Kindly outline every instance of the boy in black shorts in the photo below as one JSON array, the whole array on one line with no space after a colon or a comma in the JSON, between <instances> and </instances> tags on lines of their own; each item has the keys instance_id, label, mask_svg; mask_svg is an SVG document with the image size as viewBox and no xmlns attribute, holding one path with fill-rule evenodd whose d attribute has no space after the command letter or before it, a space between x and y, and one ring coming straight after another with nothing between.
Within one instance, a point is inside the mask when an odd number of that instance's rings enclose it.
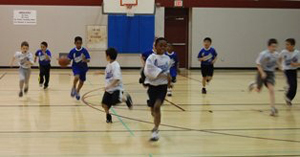
<instances>
[{"instance_id":1,"label":"boy in black shorts","mask_svg":"<svg viewBox=\"0 0 300 157\"><path fill-rule=\"evenodd\" d=\"M212 38L206 37L203 42L204 48L201 49L198 55L198 58L201 63L201 69L203 80L202 78L202 83L203 87L202 90L202 94L206 94L207 92L206 88L206 84L212 80L214 69L214 65L217 59L217 55L218 55L215 49L211 47L212 40L210 39Z\"/></svg>"},{"instance_id":2,"label":"boy in black shorts","mask_svg":"<svg viewBox=\"0 0 300 157\"><path fill-rule=\"evenodd\" d=\"M106 51L106 58L109 63L106 67L105 72L105 92L103 96L102 102L102 106L104 109L106 113L106 122L108 123L112 123L112 117L110 113L109 114L109 110L111 107L123 102L127 102L126 103L129 109L132 109L133 103L131 97L128 93L124 93L121 70L119 63L116 60L118 53L114 48L108 48Z\"/></svg>"},{"instance_id":3,"label":"boy in black shorts","mask_svg":"<svg viewBox=\"0 0 300 157\"><path fill-rule=\"evenodd\" d=\"M171 87L170 66L170 59L171 58L166 55L165 54L167 46L167 42L165 38L158 38L155 43L155 45L156 53L151 54L146 61L145 68L144 70L146 78L145 83L149 85L148 90L148 94L149 98L148 105L151 109L151 113L154 118L154 123L155 125L152 131L152 134L150 139L151 141L155 141L159 140L159 136L158 132L159 126L161 122L161 106L162 106L166 96L168 87Z\"/></svg>"}]
</instances>

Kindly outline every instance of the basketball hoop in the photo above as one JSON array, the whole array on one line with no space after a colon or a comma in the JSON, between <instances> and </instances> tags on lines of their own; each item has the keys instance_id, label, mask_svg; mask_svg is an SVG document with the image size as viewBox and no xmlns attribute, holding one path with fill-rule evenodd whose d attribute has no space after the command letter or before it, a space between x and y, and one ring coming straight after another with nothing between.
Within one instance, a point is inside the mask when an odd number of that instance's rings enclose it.
<instances>
[{"instance_id":1,"label":"basketball hoop","mask_svg":"<svg viewBox=\"0 0 300 157\"><path fill-rule=\"evenodd\" d=\"M126 16L129 17L134 17L135 14L134 13L133 7L137 5L131 4L126 4L124 5L126 8Z\"/></svg>"}]
</instances>

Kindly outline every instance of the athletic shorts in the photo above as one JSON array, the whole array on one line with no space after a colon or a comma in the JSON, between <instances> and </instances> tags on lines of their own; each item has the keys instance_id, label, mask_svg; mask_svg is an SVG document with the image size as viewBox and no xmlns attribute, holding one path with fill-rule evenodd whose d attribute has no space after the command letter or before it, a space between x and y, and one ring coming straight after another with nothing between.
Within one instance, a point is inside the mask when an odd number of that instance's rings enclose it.
<instances>
[{"instance_id":1,"label":"athletic shorts","mask_svg":"<svg viewBox=\"0 0 300 157\"><path fill-rule=\"evenodd\" d=\"M149 85L148 90L149 101L148 102L148 106L152 108L154 107L156 101L159 100L163 103L165 99L167 92L167 85L163 85L155 86Z\"/></svg>"},{"instance_id":2,"label":"athletic shorts","mask_svg":"<svg viewBox=\"0 0 300 157\"><path fill-rule=\"evenodd\" d=\"M86 82L86 78L87 70L77 69L73 69L73 72L74 76L79 76L79 79L84 82L85 80Z\"/></svg>"},{"instance_id":3,"label":"athletic shorts","mask_svg":"<svg viewBox=\"0 0 300 157\"><path fill-rule=\"evenodd\" d=\"M112 93L105 92L102 99L102 104L106 105L108 108L112 108L111 107L116 105L122 102L122 92L119 90L117 90Z\"/></svg>"},{"instance_id":4,"label":"athletic shorts","mask_svg":"<svg viewBox=\"0 0 300 157\"><path fill-rule=\"evenodd\" d=\"M21 81L23 81L28 82L30 77L31 71L31 69L29 68L24 68L20 67L19 70L19 76Z\"/></svg>"},{"instance_id":5,"label":"athletic shorts","mask_svg":"<svg viewBox=\"0 0 300 157\"><path fill-rule=\"evenodd\" d=\"M212 65L201 65L201 72L203 77L212 77L214 72L214 66Z\"/></svg>"},{"instance_id":6,"label":"athletic shorts","mask_svg":"<svg viewBox=\"0 0 300 157\"><path fill-rule=\"evenodd\" d=\"M274 72L266 71L265 72L267 76L265 79L262 79L260 73L258 73L256 78L257 88L260 89L261 89L263 85L267 86L267 83L271 83L269 84L275 85L275 76Z\"/></svg>"}]
</instances>

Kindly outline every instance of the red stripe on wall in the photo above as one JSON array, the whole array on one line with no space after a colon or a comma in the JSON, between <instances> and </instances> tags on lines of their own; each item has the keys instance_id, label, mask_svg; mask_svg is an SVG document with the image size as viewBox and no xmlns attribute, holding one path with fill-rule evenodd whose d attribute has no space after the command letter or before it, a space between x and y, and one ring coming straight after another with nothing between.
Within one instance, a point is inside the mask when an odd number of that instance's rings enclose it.
<instances>
[{"instance_id":1,"label":"red stripe on wall","mask_svg":"<svg viewBox=\"0 0 300 157\"><path fill-rule=\"evenodd\" d=\"M221 7L230 8L228 7L235 8L300 8L300 1L278 0L183 0L184 2L184 6L187 7ZM0 5L68 5L73 6L71 5L78 6L98 6L102 5L102 0L0 0ZM174 5L174 0L156 0L156 3L160 3L161 6L168 7L173 7Z\"/></svg>"}]
</instances>

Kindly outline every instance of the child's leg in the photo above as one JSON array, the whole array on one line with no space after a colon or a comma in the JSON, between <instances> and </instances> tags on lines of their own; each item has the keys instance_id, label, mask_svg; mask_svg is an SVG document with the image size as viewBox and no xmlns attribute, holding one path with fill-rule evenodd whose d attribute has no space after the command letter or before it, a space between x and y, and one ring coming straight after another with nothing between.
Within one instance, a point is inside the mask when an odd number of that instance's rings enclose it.
<instances>
[{"instance_id":1,"label":"child's leg","mask_svg":"<svg viewBox=\"0 0 300 157\"><path fill-rule=\"evenodd\" d=\"M207 77L203 77L202 80L202 84L203 88L206 88L206 85L207 81L206 83Z\"/></svg>"},{"instance_id":2,"label":"child's leg","mask_svg":"<svg viewBox=\"0 0 300 157\"><path fill-rule=\"evenodd\" d=\"M29 84L30 77L31 73L31 69L26 69L25 74L25 85L24 92L27 93L28 92Z\"/></svg>"},{"instance_id":3,"label":"child's leg","mask_svg":"<svg viewBox=\"0 0 300 157\"><path fill-rule=\"evenodd\" d=\"M84 81L80 80L79 79L79 83L76 91L78 93L80 93L80 91L84 84Z\"/></svg>"},{"instance_id":4,"label":"child's leg","mask_svg":"<svg viewBox=\"0 0 300 157\"><path fill-rule=\"evenodd\" d=\"M296 94L297 90L297 71L295 70L287 70L289 71L285 71L286 76L289 87L288 92L287 91L286 97L291 101L293 100Z\"/></svg>"},{"instance_id":5,"label":"child's leg","mask_svg":"<svg viewBox=\"0 0 300 157\"><path fill-rule=\"evenodd\" d=\"M270 105L271 107L275 107L275 98L274 85L270 84L272 83L267 83L267 87L269 91L270 101Z\"/></svg>"},{"instance_id":6,"label":"child's leg","mask_svg":"<svg viewBox=\"0 0 300 157\"><path fill-rule=\"evenodd\" d=\"M45 80L44 87L48 87L49 85L50 73L51 65L47 65L45 68Z\"/></svg>"},{"instance_id":7,"label":"child's leg","mask_svg":"<svg viewBox=\"0 0 300 157\"><path fill-rule=\"evenodd\" d=\"M77 94L79 94L82 87L83 87L84 83L86 80L86 71L84 71L80 73L79 78L79 82L78 86L76 90ZM76 86L75 87L76 89Z\"/></svg>"},{"instance_id":8,"label":"child's leg","mask_svg":"<svg viewBox=\"0 0 300 157\"><path fill-rule=\"evenodd\" d=\"M41 86L44 82L44 69L43 65L40 65L39 68L40 71L39 76L39 83Z\"/></svg>"},{"instance_id":9,"label":"child's leg","mask_svg":"<svg viewBox=\"0 0 300 157\"><path fill-rule=\"evenodd\" d=\"M153 108L153 112L152 110L154 117L154 125L155 125L153 129L153 131L157 131L159 128L159 126L161 122L161 109L162 101L160 100L156 100L155 104Z\"/></svg>"},{"instance_id":10,"label":"child's leg","mask_svg":"<svg viewBox=\"0 0 300 157\"><path fill-rule=\"evenodd\" d=\"M73 89L76 89L77 84L79 80L79 75L75 75L74 77L73 84Z\"/></svg>"},{"instance_id":11,"label":"child's leg","mask_svg":"<svg viewBox=\"0 0 300 157\"><path fill-rule=\"evenodd\" d=\"M105 110L106 116L106 122L108 123L112 123L112 117L110 113L109 112L109 111L111 107L112 106L105 105L107 104L102 104L103 109Z\"/></svg>"}]
</instances>

